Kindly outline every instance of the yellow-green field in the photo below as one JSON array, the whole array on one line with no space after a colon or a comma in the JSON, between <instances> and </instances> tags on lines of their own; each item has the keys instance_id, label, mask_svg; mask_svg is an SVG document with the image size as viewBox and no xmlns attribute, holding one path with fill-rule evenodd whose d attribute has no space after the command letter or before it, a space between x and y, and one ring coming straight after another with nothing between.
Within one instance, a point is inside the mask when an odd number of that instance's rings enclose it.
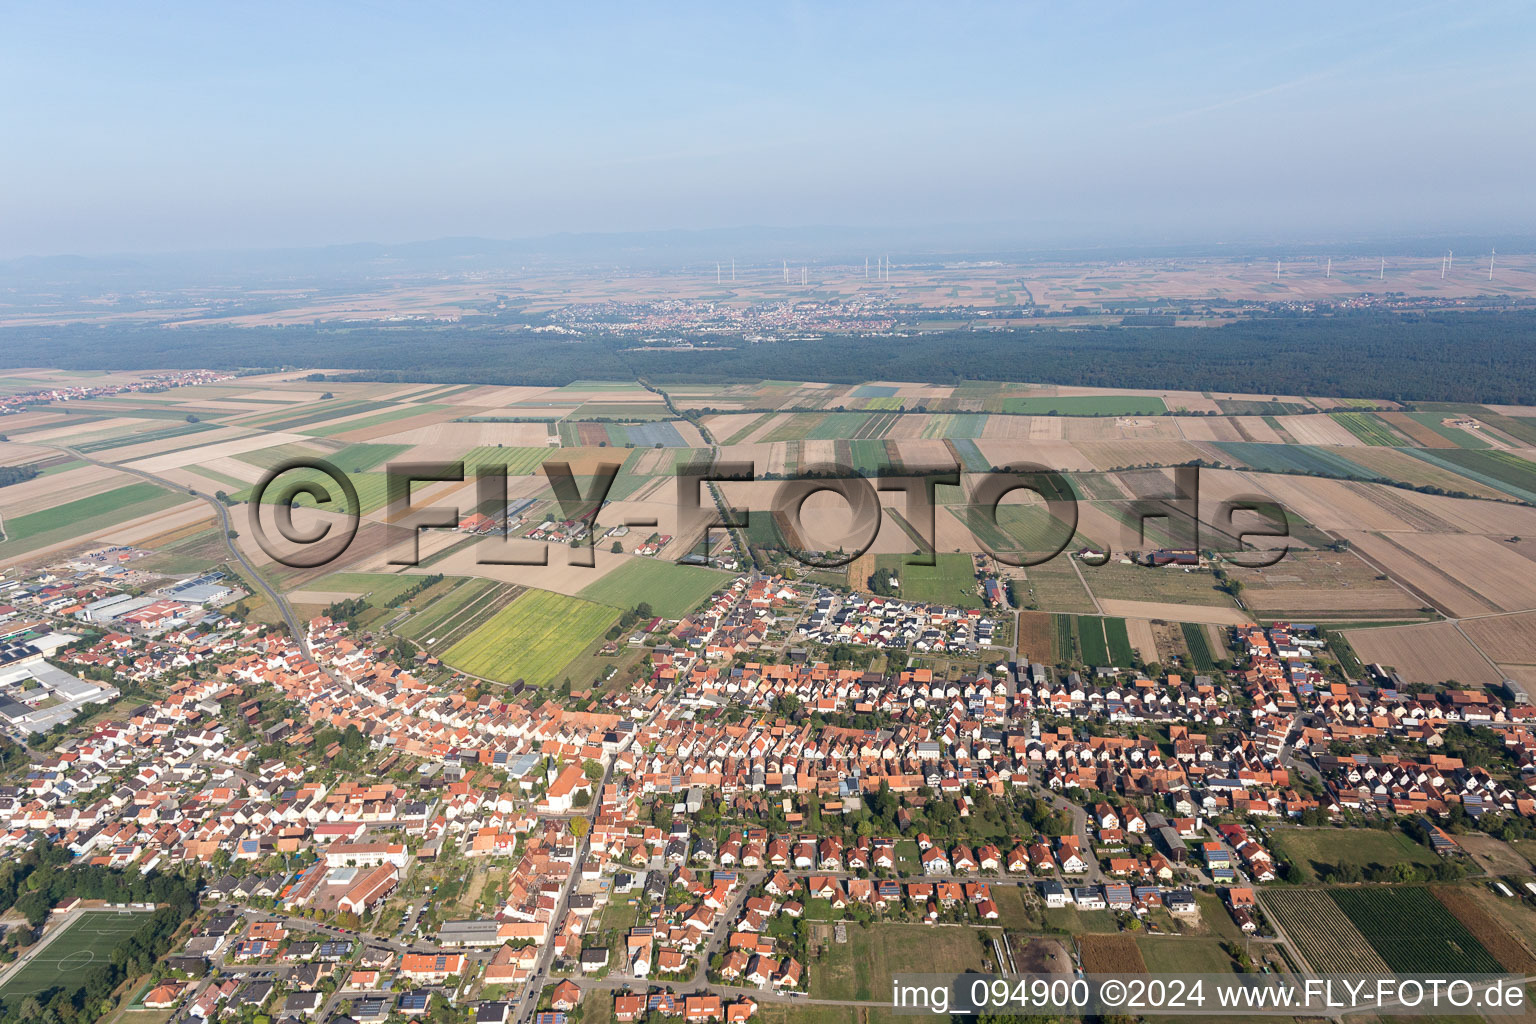
<instances>
[{"instance_id":1,"label":"yellow-green field","mask_svg":"<svg viewBox=\"0 0 1536 1024\"><path fill-rule=\"evenodd\" d=\"M615 608L545 591L531 591L508 606L443 656L444 663L476 676L509 683L520 678L533 685L557 684L559 671L590 646L598 642L617 617Z\"/></svg>"}]
</instances>

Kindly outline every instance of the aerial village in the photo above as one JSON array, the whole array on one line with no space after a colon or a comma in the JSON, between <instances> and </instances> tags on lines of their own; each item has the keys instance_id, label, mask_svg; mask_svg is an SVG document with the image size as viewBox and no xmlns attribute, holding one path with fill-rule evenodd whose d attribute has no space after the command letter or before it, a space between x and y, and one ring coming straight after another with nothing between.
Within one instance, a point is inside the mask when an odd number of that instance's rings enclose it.
<instances>
[{"instance_id":1,"label":"aerial village","mask_svg":"<svg viewBox=\"0 0 1536 1024\"><path fill-rule=\"evenodd\" d=\"M1002 615L831 590L775 577L741 575L684 618L643 622L630 640L646 648L642 677L602 694L481 685L420 652L402 664L389 640L323 615L304 623L302 637L235 614L241 582L211 573L147 587L131 549L104 549L0 582L0 689L11 756L0 796L0 844L11 858L44 841L79 863L138 874L196 869L201 891L192 929L160 966L141 1003L202 1019L384 1020L575 1021L596 1002L605 1019L751 1020L762 1004L817 999L850 932L873 923L1028 930L1052 913L1099 914L1113 928L1157 934L1216 928L1273 937L1254 890L1307 870L1274 846L1280 828L1404 823L1433 854L1421 877L1454 879L1470 869L1457 838L1489 823L1521 833L1536 816L1533 710L1512 696L1448 687L1405 687L1378 666L1358 680L1342 674L1318 628L1293 623L1232 629L1233 663L1213 673L1046 663L994 642ZM976 955L999 970L1017 966L1012 944L978 945ZM833 645L879 655L881 670L826 658ZM1456 756L1472 733L1502 761ZM27 928L10 928L3 956L26 948Z\"/></svg>"}]
</instances>

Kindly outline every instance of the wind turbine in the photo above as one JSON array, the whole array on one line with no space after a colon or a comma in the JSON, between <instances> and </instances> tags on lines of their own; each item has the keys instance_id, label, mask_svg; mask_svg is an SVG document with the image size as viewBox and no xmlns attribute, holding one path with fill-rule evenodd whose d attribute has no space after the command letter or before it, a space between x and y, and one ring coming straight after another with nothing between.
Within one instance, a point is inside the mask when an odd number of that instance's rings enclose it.
<instances>
[{"instance_id":1,"label":"wind turbine","mask_svg":"<svg viewBox=\"0 0 1536 1024\"><path fill-rule=\"evenodd\" d=\"M1327 261L1325 272L1325 279L1331 279L1331 256Z\"/></svg>"},{"instance_id":2,"label":"wind turbine","mask_svg":"<svg viewBox=\"0 0 1536 1024\"><path fill-rule=\"evenodd\" d=\"M1381 260L1379 274L1379 280L1384 280L1384 269L1385 263L1384 256Z\"/></svg>"},{"instance_id":3,"label":"wind turbine","mask_svg":"<svg viewBox=\"0 0 1536 1024\"><path fill-rule=\"evenodd\" d=\"M1488 279L1490 282L1493 278L1494 263L1496 255L1496 249L1492 249L1490 253L1489 269L1488 274Z\"/></svg>"},{"instance_id":4,"label":"wind turbine","mask_svg":"<svg viewBox=\"0 0 1536 1024\"><path fill-rule=\"evenodd\" d=\"M734 257L731 261L731 279L733 283L736 281L736 269Z\"/></svg>"},{"instance_id":5,"label":"wind turbine","mask_svg":"<svg viewBox=\"0 0 1536 1024\"><path fill-rule=\"evenodd\" d=\"M721 274L721 264L717 261L717 285L721 283L722 279Z\"/></svg>"}]
</instances>

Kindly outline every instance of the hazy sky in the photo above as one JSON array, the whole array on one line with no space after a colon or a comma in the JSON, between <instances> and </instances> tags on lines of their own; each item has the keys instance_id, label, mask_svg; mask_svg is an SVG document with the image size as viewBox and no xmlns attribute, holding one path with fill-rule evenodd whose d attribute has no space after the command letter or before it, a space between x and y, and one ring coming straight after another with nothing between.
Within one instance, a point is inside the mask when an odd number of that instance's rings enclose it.
<instances>
[{"instance_id":1,"label":"hazy sky","mask_svg":"<svg viewBox=\"0 0 1536 1024\"><path fill-rule=\"evenodd\" d=\"M847 5L782 3L586 7L558 4L204 3L5 4L0 14L0 255L213 248L746 225L920 225L999 222L1017 225L1021 244L1111 239L1220 241L1432 231L1527 231L1536 226L1536 5L1236 4Z\"/></svg>"}]
</instances>

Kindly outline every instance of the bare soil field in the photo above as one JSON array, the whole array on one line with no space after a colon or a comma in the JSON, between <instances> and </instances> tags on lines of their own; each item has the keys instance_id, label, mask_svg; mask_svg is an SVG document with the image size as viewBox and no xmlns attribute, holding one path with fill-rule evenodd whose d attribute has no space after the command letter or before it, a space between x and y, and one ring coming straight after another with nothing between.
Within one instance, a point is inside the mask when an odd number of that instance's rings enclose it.
<instances>
[{"instance_id":1,"label":"bare soil field","mask_svg":"<svg viewBox=\"0 0 1536 1024\"><path fill-rule=\"evenodd\" d=\"M195 464L206 464L218 459L227 458L284 444L311 441L306 436L292 433L270 432L254 434L134 461L130 466L150 473Z\"/></svg>"},{"instance_id":2,"label":"bare soil field","mask_svg":"<svg viewBox=\"0 0 1536 1024\"><path fill-rule=\"evenodd\" d=\"M401 418L328 435L331 439L351 443L363 443L411 429L430 426L434 424L447 421L461 414L459 410L447 409ZM368 419L367 415L357 417L360 421Z\"/></svg>"},{"instance_id":3,"label":"bare soil field","mask_svg":"<svg viewBox=\"0 0 1536 1024\"><path fill-rule=\"evenodd\" d=\"M992 465L1003 466L1022 463L1031 463L1064 472L1088 472L1096 469L1094 462L1083 454L1077 446L1069 442L1048 440L982 440L977 443L977 449Z\"/></svg>"},{"instance_id":4,"label":"bare soil field","mask_svg":"<svg viewBox=\"0 0 1536 1024\"><path fill-rule=\"evenodd\" d=\"M1248 440L1228 417L1180 417L1175 420L1183 437L1187 440L1205 442L1238 442Z\"/></svg>"},{"instance_id":5,"label":"bare soil field","mask_svg":"<svg viewBox=\"0 0 1536 1024\"><path fill-rule=\"evenodd\" d=\"M207 503L198 498L174 507L91 534L89 539L124 545L137 545L166 532L202 523L211 524L214 518L214 512Z\"/></svg>"},{"instance_id":6,"label":"bare soil field","mask_svg":"<svg viewBox=\"0 0 1536 1024\"><path fill-rule=\"evenodd\" d=\"M1097 470L1110 470L1146 464L1165 465L1177 465L1202 457L1204 453L1185 440L1151 440L1143 441L1125 440L1121 441L1089 441L1077 442L1079 449Z\"/></svg>"},{"instance_id":7,"label":"bare soil field","mask_svg":"<svg viewBox=\"0 0 1536 1024\"><path fill-rule=\"evenodd\" d=\"M1536 608L1536 564L1525 558L1510 546L1481 535L1447 534L1406 534L1392 537L1397 544L1430 563L1444 568L1445 573L1496 606L1497 610L1510 611Z\"/></svg>"},{"instance_id":8,"label":"bare soil field","mask_svg":"<svg viewBox=\"0 0 1536 1024\"><path fill-rule=\"evenodd\" d=\"M1131 645L1139 654L1144 664L1161 662L1161 657L1152 622L1143 618L1126 618L1127 635Z\"/></svg>"},{"instance_id":9,"label":"bare soil field","mask_svg":"<svg viewBox=\"0 0 1536 1024\"><path fill-rule=\"evenodd\" d=\"M1377 579L1379 573L1353 554L1346 552L1292 550L1276 565L1262 569L1228 568L1229 574L1244 583L1243 601L1258 610L1335 612L1344 611L1372 612L1370 618L1381 619L1383 610L1415 614L1423 602L1389 580Z\"/></svg>"},{"instance_id":10,"label":"bare soil field","mask_svg":"<svg viewBox=\"0 0 1536 1024\"><path fill-rule=\"evenodd\" d=\"M1464 685L1480 685L1501 682L1502 676L1457 629L1454 623L1436 622L1417 625L1346 631L1345 636L1363 662L1380 664L1394 668L1409 682L1439 683L1454 679Z\"/></svg>"},{"instance_id":11,"label":"bare soil field","mask_svg":"<svg viewBox=\"0 0 1536 1024\"><path fill-rule=\"evenodd\" d=\"M1166 416L1100 416L1083 418L1063 418L1063 437L1071 441L1104 441L1183 440L1183 435L1174 419Z\"/></svg>"},{"instance_id":12,"label":"bare soil field","mask_svg":"<svg viewBox=\"0 0 1536 1024\"><path fill-rule=\"evenodd\" d=\"M1058 653L1055 649L1055 628L1053 615L1045 612L1023 611L1018 614L1018 646L1022 656L1031 660L1052 663L1057 659Z\"/></svg>"},{"instance_id":13,"label":"bare soil field","mask_svg":"<svg viewBox=\"0 0 1536 1024\"><path fill-rule=\"evenodd\" d=\"M1536 612L1525 612L1519 614L1464 620L1462 624L1463 632L1486 654L1495 661L1536 666Z\"/></svg>"},{"instance_id":14,"label":"bare soil field","mask_svg":"<svg viewBox=\"0 0 1536 1024\"><path fill-rule=\"evenodd\" d=\"M1448 575L1438 567L1395 543L1393 538L1416 536L1412 534L1395 534L1387 536L1361 532L1339 531L1350 542L1354 551L1423 597L1428 602L1452 617L1467 617L1497 612L1501 609Z\"/></svg>"},{"instance_id":15,"label":"bare soil field","mask_svg":"<svg viewBox=\"0 0 1536 1024\"><path fill-rule=\"evenodd\" d=\"M1403 434L1426 448L1452 448L1457 447L1455 442L1443 436L1404 413L1387 412L1379 414L1382 419Z\"/></svg>"},{"instance_id":16,"label":"bare soil field","mask_svg":"<svg viewBox=\"0 0 1536 1024\"><path fill-rule=\"evenodd\" d=\"M1500 502L1479 501L1426 494L1410 491L1399 491L1404 500L1448 523L1455 529L1470 533L1483 533L1499 537L1516 536L1536 536L1536 508Z\"/></svg>"},{"instance_id":17,"label":"bare soil field","mask_svg":"<svg viewBox=\"0 0 1536 1024\"><path fill-rule=\"evenodd\" d=\"M1506 842L1489 835L1469 831L1457 836L1457 842L1485 872L1491 875L1530 875L1534 872L1531 863Z\"/></svg>"}]
</instances>

